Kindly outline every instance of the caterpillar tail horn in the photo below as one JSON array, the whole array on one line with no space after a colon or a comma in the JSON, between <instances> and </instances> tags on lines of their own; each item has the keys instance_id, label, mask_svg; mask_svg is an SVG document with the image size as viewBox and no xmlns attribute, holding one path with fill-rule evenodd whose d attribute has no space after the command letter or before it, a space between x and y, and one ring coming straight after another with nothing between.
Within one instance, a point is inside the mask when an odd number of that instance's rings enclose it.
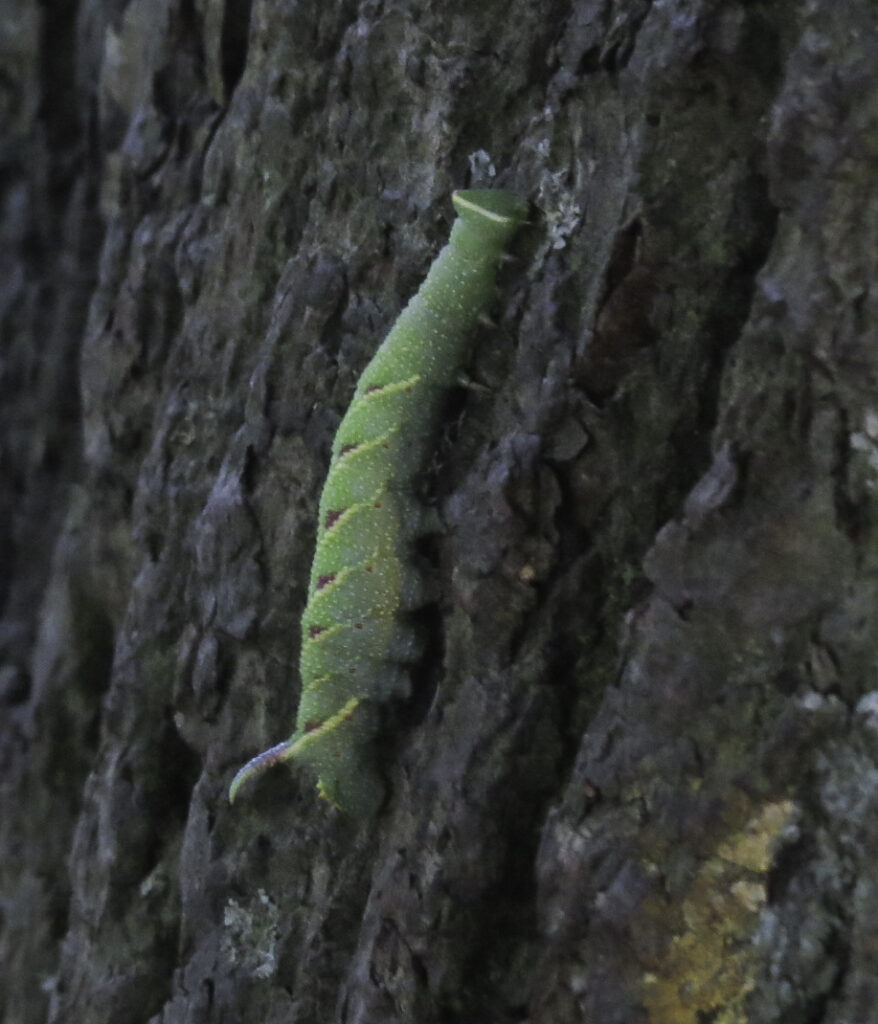
<instances>
[{"instance_id":1,"label":"caterpillar tail horn","mask_svg":"<svg viewBox=\"0 0 878 1024\"><path fill-rule=\"evenodd\" d=\"M264 751L250 760L236 773L229 787L229 803L233 804L241 787L249 780L277 764L293 759L315 744L319 739L349 720L360 703L359 698L351 698L341 709L318 726L303 733L297 731L292 737ZM321 795L332 802L337 803L328 792L321 788Z\"/></svg>"},{"instance_id":2,"label":"caterpillar tail horn","mask_svg":"<svg viewBox=\"0 0 878 1024\"><path fill-rule=\"evenodd\" d=\"M230 784L228 796L230 805L234 802L241 787L249 780L275 765L291 759L296 756L297 750L305 737L295 736L274 746L254 757L238 770Z\"/></svg>"}]
</instances>

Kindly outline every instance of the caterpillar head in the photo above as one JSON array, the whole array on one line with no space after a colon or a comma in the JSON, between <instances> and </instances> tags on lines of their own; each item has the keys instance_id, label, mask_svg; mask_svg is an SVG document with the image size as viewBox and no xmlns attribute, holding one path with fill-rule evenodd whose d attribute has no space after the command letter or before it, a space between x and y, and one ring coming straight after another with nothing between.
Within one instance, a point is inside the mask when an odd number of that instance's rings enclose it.
<instances>
[{"instance_id":1,"label":"caterpillar head","mask_svg":"<svg viewBox=\"0 0 878 1024\"><path fill-rule=\"evenodd\" d=\"M527 218L527 204L514 194L503 190L457 190L452 195L452 202L459 219L453 228L452 241L464 248L482 252L487 248L501 254L514 234Z\"/></svg>"}]
</instances>

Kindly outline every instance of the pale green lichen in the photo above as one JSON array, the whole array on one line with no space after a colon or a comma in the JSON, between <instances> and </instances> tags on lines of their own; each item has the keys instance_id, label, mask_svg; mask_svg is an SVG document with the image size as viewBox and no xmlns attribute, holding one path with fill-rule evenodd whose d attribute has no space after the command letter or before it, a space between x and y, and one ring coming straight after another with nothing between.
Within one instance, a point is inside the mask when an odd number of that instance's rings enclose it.
<instances>
[{"instance_id":1,"label":"pale green lichen","mask_svg":"<svg viewBox=\"0 0 878 1024\"><path fill-rule=\"evenodd\" d=\"M540 182L538 202L545 222L548 249L558 250L566 247L568 239L579 227L582 217L582 212L572 192L565 184L568 171L546 172Z\"/></svg>"},{"instance_id":2,"label":"pale green lichen","mask_svg":"<svg viewBox=\"0 0 878 1024\"><path fill-rule=\"evenodd\" d=\"M241 905L234 898L230 898L224 910L223 921L226 930L223 940L223 952L231 963L240 965L246 973L260 979L268 979L277 972L277 950L280 934L280 910L263 889L258 889L257 894L257 903L255 907Z\"/></svg>"}]
</instances>

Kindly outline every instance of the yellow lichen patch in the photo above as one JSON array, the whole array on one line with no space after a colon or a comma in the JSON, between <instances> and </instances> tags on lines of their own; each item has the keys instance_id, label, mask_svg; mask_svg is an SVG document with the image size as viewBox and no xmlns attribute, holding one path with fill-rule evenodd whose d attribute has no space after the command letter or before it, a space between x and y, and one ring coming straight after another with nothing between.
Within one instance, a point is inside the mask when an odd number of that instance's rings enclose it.
<instances>
[{"instance_id":1,"label":"yellow lichen patch","mask_svg":"<svg viewBox=\"0 0 878 1024\"><path fill-rule=\"evenodd\" d=\"M748 870L763 874L769 870L775 855L778 838L794 818L795 804L788 799L765 805L759 813L748 821L744 828L720 845L717 852L721 858Z\"/></svg>"},{"instance_id":2,"label":"yellow lichen patch","mask_svg":"<svg viewBox=\"0 0 878 1024\"><path fill-rule=\"evenodd\" d=\"M760 952L754 941L760 913L767 900L766 880L782 834L797 813L793 801L784 800L762 806L737 832L726 836L696 874L679 907L679 928L653 970L644 976L644 1002L651 1024L695 1024L707 1018L716 1024L747 1024L746 997L754 989L761 961Z\"/></svg>"}]
</instances>

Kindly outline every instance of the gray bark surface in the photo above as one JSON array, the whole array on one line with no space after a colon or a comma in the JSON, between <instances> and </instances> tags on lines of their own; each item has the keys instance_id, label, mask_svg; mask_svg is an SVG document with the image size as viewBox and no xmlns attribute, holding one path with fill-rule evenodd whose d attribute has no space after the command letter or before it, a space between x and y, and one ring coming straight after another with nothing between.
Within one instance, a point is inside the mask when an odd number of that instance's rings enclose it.
<instances>
[{"instance_id":1,"label":"gray bark surface","mask_svg":"<svg viewBox=\"0 0 878 1024\"><path fill-rule=\"evenodd\" d=\"M197 1022L597 1024L856 1024L878 1020L878 289L878 25L874 3L585 0L480 5L309 0L6 0L0 161L0 1016L4 1024L193 1024ZM298 698L298 629L330 443L358 375L447 236L452 189L496 183L529 198L534 213L501 277L495 323L474 337L470 387L455 395L423 487L444 525L423 551L437 597L420 622L427 644L410 703L390 709L381 754L391 796L376 820L353 824L319 799L307 773L275 768L229 808L227 784L244 759L291 733Z\"/></svg>"}]
</instances>

